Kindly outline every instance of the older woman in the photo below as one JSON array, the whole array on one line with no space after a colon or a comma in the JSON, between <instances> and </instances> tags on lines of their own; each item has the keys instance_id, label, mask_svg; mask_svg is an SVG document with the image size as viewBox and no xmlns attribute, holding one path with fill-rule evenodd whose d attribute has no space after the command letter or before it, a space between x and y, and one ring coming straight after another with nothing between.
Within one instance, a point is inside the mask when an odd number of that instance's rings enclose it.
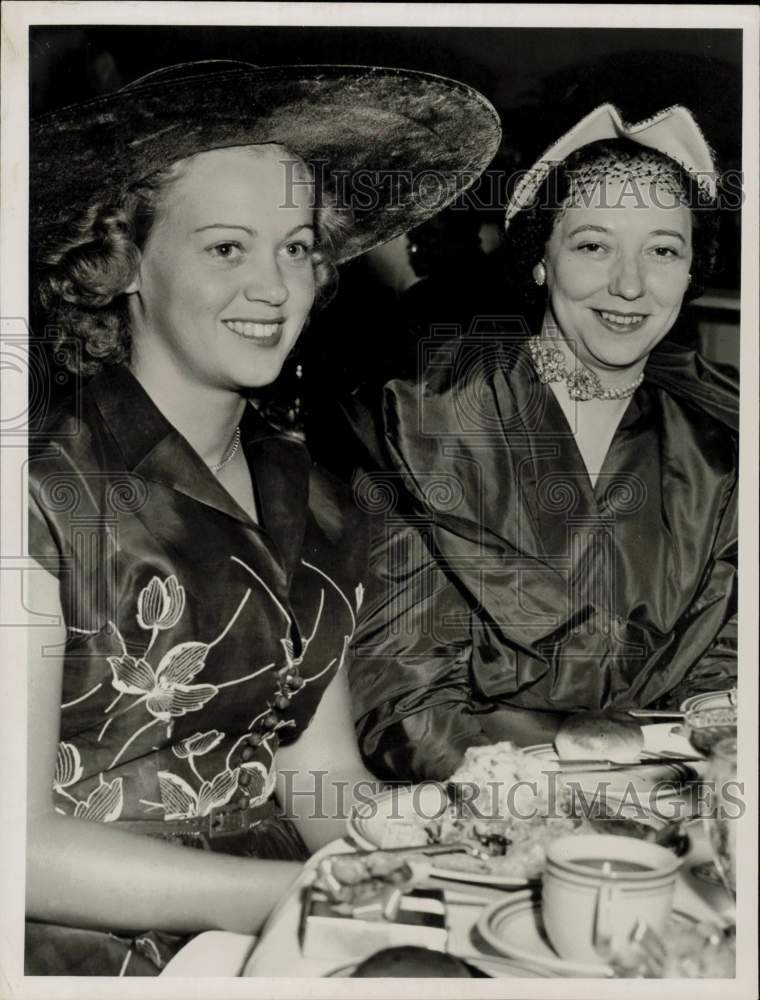
<instances>
[{"instance_id":1,"label":"older woman","mask_svg":"<svg viewBox=\"0 0 760 1000\"><path fill-rule=\"evenodd\" d=\"M441 201L448 201L485 166L500 136L495 112L479 95L451 81L388 70L280 67L263 71L244 64L204 63L162 71L106 98L53 114L35 125L32 148L32 217L40 296L71 370L92 376L39 434L30 468L30 551L41 567L31 575L29 607L51 624L30 633L27 974L154 974L187 933L214 928L254 932L300 869L295 862L339 833L355 782L370 780L356 748L342 665L362 598L363 534L361 518L334 482L312 466L301 442L268 426L248 397L274 380L334 273L335 264L393 236L435 210L435 199L412 183L424 163L435 167ZM363 175L363 200L333 185ZM385 165L394 170L395 185L378 182L367 199L368 184Z\"/></svg>"},{"instance_id":2,"label":"older woman","mask_svg":"<svg viewBox=\"0 0 760 1000\"><path fill-rule=\"evenodd\" d=\"M677 706L686 693L733 686L736 670L737 394L729 372L666 340L687 298L700 293L714 255L715 177L710 151L688 111L676 107L627 130L615 109L607 104L593 112L553 147L519 185L508 210L508 239L526 298L499 337L476 336L434 351L421 383L390 382L373 420L357 421L368 453L383 470L358 481L358 496L377 516L373 583L367 594L351 670L351 687L364 757L379 774L442 778L451 774L466 747L507 738L523 746L551 739L565 714L584 709Z\"/></svg>"}]
</instances>

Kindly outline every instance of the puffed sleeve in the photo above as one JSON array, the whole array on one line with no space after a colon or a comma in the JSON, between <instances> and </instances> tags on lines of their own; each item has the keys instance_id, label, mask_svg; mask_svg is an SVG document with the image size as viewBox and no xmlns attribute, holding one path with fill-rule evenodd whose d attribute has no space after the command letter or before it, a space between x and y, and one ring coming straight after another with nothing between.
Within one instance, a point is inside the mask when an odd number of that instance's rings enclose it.
<instances>
[{"instance_id":1,"label":"puffed sleeve","mask_svg":"<svg viewBox=\"0 0 760 1000\"><path fill-rule=\"evenodd\" d=\"M30 483L28 499L28 555L49 572L60 579L63 569L63 555L62 548L53 524L43 509Z\"/></svg>"},{"instance_id":2,"label":"puffed sleeve","mask_svg":"<svg viewBox=\"0 0 760 1000\"><path fill-rule=\"evenodd\" d=\"M421 532L413 525L392 525L376 523L370 553L370 576L351 660L349 675L361 750L369 768L380 777L404 780L445 780L455 771L467 747L490 743L473 711L469 667L471 646L470 609L456 587L436 563Z\"/></svg>"}]
</instances>

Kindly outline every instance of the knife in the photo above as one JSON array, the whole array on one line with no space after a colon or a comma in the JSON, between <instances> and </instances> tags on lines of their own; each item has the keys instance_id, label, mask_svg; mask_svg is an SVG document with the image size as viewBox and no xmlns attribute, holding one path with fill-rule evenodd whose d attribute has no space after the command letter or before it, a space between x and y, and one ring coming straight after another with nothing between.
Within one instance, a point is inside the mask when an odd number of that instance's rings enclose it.
<instances>
[{"instance_id":1,"label":"knife","mask_svg":"<svg viewBox=\"0 0 760 1000\"><path fill-rule=\"evenodd\" d=\"M685 717L685 713L681 711L649 710L644 709L642 710L627 710L627 714L634 718L641 719L651 718L670 719L679 719L683 720Z\"/></svg>"},{"instance_id":2,"label":"knife","mask_svg":"<svg viewBox=\"0 0 760 1000\"><path fill-rule=\"evenodd\" d=\"M633 768L652 766L687 764L705 761L702 756L659 756L630 762L622 762L610 760L572 759L561 759L557 761L560 771L567 770L577 772L610 771L627 770Z\"/></svg>"}]
</instances>

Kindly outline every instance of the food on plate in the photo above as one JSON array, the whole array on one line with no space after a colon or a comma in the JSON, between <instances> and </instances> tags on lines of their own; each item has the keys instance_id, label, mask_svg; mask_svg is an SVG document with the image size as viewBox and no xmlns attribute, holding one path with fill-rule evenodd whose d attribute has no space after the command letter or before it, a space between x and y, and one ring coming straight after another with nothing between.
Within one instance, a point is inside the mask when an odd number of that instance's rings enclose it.
<instances>
[{"instance_id":1,"label":"food on plate","mask_svg":"<svg viewBox=\"0 0 760 1000\"><path fill-rule=\"evenodd\" d=\"M675 929L673 934L668 934L665 963L663 974L663 978L734 978L736 973L736 949L735 934L731 931L725 931L708 924L699 924L696 928L682 926Z\"/></svg>"},{"instance_id":2,"label":"food on plate","mask_svg":"<svg viewBox=\"0 0 760 1000\"><path fill-rule=\"evenodd\" d=\"M712 751L713 747L723 739L736 736L738 712L735 704L723 707L696 707L686 712L684 723L684 730L694 748L700 752L709 755Z\"/></svg>"},{"instance_id":3,"label":"food on plate","mask_svg":"<svg viewBox=\"0 0 760 1000\"><path fill-rule=\"evenodd\" d=\"M659 942L662 953L655 956L633 942L618 948L612 957L612 964L617 978L681 978L685 979L706 978L734 978L736 963L735 933L733 928L725 930L708 923L693 924L671 921L666 934Z\"/></svg>"},{"instance_id":4,"label":"food on plate","mask_svg":"<svg viewBox=\"0 0 760 1000\"><path fill-rule=\"evenodd\" d=\"M441 790L438 799L441 807L434 811L423 807L388 825L395 846L416 846L427 842L441 844L468 843L491 855L485 859L458 853L435 855L435 868L492 875L520 880L539 878L543 870L547 845L557 837L572 833L581 828L581 822L571 816L565 789L558 775L544 768L541 761L524 753L508 741L489 746L468 748L461 764L448 782L449 800ZM420 795L419 804L426 805L424 798Z\"/></svg>"},{"instance_id":5,"label":"food on plate","mask_svg":"<svg viewBox=\"0 0 760 1000\"><path fill-rule=\"evenodd\" d=\"M431 949L414 946L396 946L384 949L370 956L359 964L352 973L352 978L416 977L439 978L471 978L473 974L469 966L453 956Z\"/></svg>"},{"instance_id":6,"label":"food on plate","mask_svg":"<svg viewBox=\"0 0 760 1000\"><path fill-rule=\"evenodd\" d=\"M561 724L555 738L554 744L559 760L585 759L606 759L618 762L628 762L637 760L644 746L644 736L640 724L624 711L602 710L578 713L570 716Z\"/></svg>"},{"instance_id":7,"label":"food on plate","mask_svg":"<svg viewBox=\"0 0 760 1000\"><path fill-rule=\"evenodd\" d=\"M654 843L666 848L680 857L686 854L690 846L689 836L685 829L686 823L677 820L666 823L660 827L634 819L609 816L593 816L586 819L587 824L591 831L602 834L625 836Z\"/></svg>"},{"instance_id":8,"label":"food on plate","mask_svg":"<svg viewBox=\"0 0 760 1000\"><path fill-rule=\"evenodd\" d=\"M367 855L341 855L324 858L320 863L314 885L326 893L332 901L355 906L376 898L388 889L399 889L403 891L411 886L414 876L412 869L403 857L377 852Z\"/></svg>"}]
</instances>

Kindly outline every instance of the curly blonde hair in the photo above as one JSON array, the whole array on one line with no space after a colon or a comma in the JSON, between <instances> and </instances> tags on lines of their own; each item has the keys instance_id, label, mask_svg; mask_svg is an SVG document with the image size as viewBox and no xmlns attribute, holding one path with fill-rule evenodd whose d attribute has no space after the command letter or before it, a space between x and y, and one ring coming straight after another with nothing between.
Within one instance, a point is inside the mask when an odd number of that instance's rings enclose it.
<instances>
[{"instance_id":1,"label":"curly blonde hair","mask_svg":"<svg viewBox=\"0 0 760 1000\"><path fill-rule=\"evenodd\" d=\"M68 238L46 253L39 266L38 299L47 323L55 328L55 346L67 369L77 375L94 375L105 365L129 363L131 351L131 336L125 291L136 275L143 249L170 187L183 174L192 156L153 174L134 185L120 197L91 205L84 215L73 222ZM316 249L312 257L317 293L315 305L323 305L331 299L337 286L336 259L352 222L348 211L338 207L334 196L327 190L317 190L315 182L315 211Z\"/></svg>"}]
</instances>

